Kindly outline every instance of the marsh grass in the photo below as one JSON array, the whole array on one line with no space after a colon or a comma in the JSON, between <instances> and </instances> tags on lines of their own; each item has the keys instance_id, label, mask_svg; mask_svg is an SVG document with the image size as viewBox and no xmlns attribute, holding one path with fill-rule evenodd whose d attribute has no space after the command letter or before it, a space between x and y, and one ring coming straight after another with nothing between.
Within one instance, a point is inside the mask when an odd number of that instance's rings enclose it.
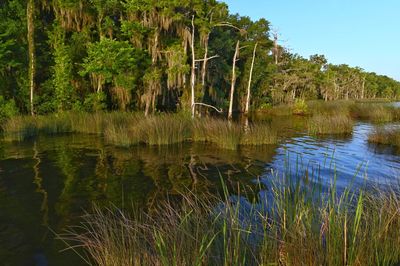
<instances>
[{"instance_id":1,"label":"marsh grass","mask_svg":"<svg viewBox=\"0 0 400 266\"><path fill-rule=\"evenodd\" d=\"M377 127L373 132L369 134L368 139L369 142L379 144L390 145L400 147L400 130L398 127L397 129L389 128Z\"/></svg>"},{"instance_id":2,"label":"marsh grass","mask_svg":"<svg viewBox=\"0 0 400 266\"><path fill-rule=\"evenodd\" d=\"M194 123L193 130L193 141L197 142L199 141L213 143L222 148L234 150L238 148L242 136L242 132L241 127L237 124L226 120L218 119L206 118L202 118L204 119L199 119L193 122Z\"/></svg>"},{"instance_id":3,"label":"marsh grass","mask_svg":"<svg viewBox=\"0 0 400 266\"><path fill-rule=\"evenodd\" d=\"M268 123L255 123L248 126L242 126L236 123L230 121L219 119L204 118L193 121L193 141L198 142L205 142L212 143L224 149L236 150L242 145L258 145L275 144L278 142L277 131L272 128Z\"/></svg>"},{"instance_id":4,"label":"marsh grass","mask_svg":"<svg viewBox=\"0 0 400 266\"><path fill-rule=\"evenodd\" d=\"M354 122L349 116L341 114L329 116L321 115L314 115L308 122L308 130L309 134L315 135L338 134L351 134L353 130L353 126Z\"/></svg>"},{"instance_id":5,"label":"marsh grass","mask_svg":"<svg viewBox=\"0 0 400 266\"><path fill-rule=\"evenodd\" d=\"M9 141L22 141L27 140L36 136L37 136L38 132L37 120L35 118L28 116L17 116L12 119L7 120L1 127L3 132L3 136L4 140Z\"/></svg>"},{"instance_id":6,"label":"marsh grass","mask_svg":"<svg viewBox=\"0 0 400 266\"><path fill-rule=\"evenodd\" d=\"M340 115L349 115L350 113L350 108L355 104L354 101L348 100L350 101L341 100L337 100L339 101L311 101L307 102L307 103L309 107L309 112L313 115L323 115L327 116L336 115L342 114Z\"/></svg>"},{"instance_id":7,"label":"marsh grass","mask_svg":"<svg viewBox=\"0 0 400 266\"><path fill-rule=\"evenodd\" d=\"M192 133L191 118L181 114L161 114L163 115L153 116L140 120L138 127L138 131L143 137L143 142L150 145L167 145L179 143L183 142L190 139Z\"/></svg>"},{"instance_id":8,"label":"marsh grass","mask_svg":"<svg viewBox=\"0 0 400 266\"><path fill-rule=\"evenodd\" d=\"M272 127L272 126L268 124L264 124L256 123L257 124L250 125L247 129L245 128L241 138L240 143L242 145L259 145L276 144L278 141L278 135L277 130Z\"/></svg>"},{"instance_id":9,"label":"marsh grass","mask_svg":"<svg viewBox=\"0 0 400 266\"><path fill-rule=\"evenodd\" d=\"M395 117L394 113L398 113L397 112L394 107L384 105L380 104L356 104L351 106L350 111L351 116L356 119L372 121L373 122L381 123L393 121Z\"/></svg>"},{"instance_id":10,"label":"marsh grass","mask_svg":"<svg viewBox=\"0 0 400 266\"><path fill-rule=\"evenodd\" d=\"M84 221L79 227L73 228L60 237L72 248L76 246L83 247L85 260L101 265L233 265L396 265L400 260L400 213L400 195L397 189L383 190L378 188L369 190L348 188L339 194L333 181L328 191L324 192L313 185L306 185L304 176L296 180L290 177L273 175L271 179L276 180L269 189L266 196L259 199L250 200L238 189L237 196L230 196L226 184L222 185L224 192L222 196L203 195L198 196L189 191L181 195L180 203L169 201L162 203L157 209L150 212L135 211L132 216L115 208L103 210L94 207L94 212L83 217Z\"/></svg>"}]
</instances>

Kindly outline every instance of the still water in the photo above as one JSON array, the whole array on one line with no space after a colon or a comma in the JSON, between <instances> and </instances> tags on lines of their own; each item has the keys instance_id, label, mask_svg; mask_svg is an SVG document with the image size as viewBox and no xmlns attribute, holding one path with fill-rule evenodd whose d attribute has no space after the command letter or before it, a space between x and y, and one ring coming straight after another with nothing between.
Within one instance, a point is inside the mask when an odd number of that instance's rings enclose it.
<instances>
[{"instance_id":1,"label":"still water","mask_svg":"<svg viewBox=\"0 0 400 266\"><path fill-rule=\"evenodd\" d=\"M69 135L53 137L41 137L34 141L19 143L8 143L0 142L0 265L40 265L41 261L46 261L51 265L84 265L80 258L71 251L59 252L66 247L62 241L55 239L55 232L59 233L69 226L78 224L80 216L94 203L101 206L112 204L121 208L127 208L131 205L150 208L170 195L175 195L187 188L213 192L218 191L221 176L228 182L236 182L252 184L259 177L267 183L272 170L276 173L284 173L290 169L294 172L304 171L315 172L322 178L322 185L328 186L334 176L337 176L339 189L351 183L356 185L373 184L390 185L399 182L400 170L400 157L396 149L369 144L367 140L368 133L375 127L367 123L356 123L353 134L346 137L333 137L316 138L299 133L286 133L279 145L270 145L259 147L244 147L237 151L218 149L213 145L187 143L179 145L164 147L137 146L129 148L119 148L108 145L98 136L90 135ZM287 132L295 127L292 123L288 128Z\"/></svg>"}]
</instances>

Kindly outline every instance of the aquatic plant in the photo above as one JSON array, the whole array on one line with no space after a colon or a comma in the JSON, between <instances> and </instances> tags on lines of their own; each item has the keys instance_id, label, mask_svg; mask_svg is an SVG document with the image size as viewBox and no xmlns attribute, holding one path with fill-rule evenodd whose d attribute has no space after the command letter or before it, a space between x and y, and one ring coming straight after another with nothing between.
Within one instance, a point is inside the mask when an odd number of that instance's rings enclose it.
<instances>
[{"instance_id":1,"label":"aquatic plant","mask_svg":"<svg viewBox=\"0 0 400 266\"><path fill-rule=\"evenodd\" d=\"M331 116L319 115L314 115L308 122L308 130L309 134L315 135L334 134L351 134L353 129L353 122L351 118L345 115L340 114Z\"/></svg>"},{"instance_id":2,"label":"aquatic plant","mask_svg":"<svg viewBox=\"0 0 400 266\"><path fill-rule=\"evenodd\" d=\"M149 212L135 210L132 215L114 208L102 210L96 206L91 214L84 215L84 222L78 228L72 228L60 238L72 248L76 246L82 247L88 256L83 258L88 261L93 261L98 265L284 265L394 265L400 261L400 250L396 248L400 243L400 195L398 189L354 189L348 188L339 193L336 187L335 177L327 191L322 191L319 187L308 182L308 175L295 177L271 175L273 182L264 197L258 199L248 198L239 188L235 196L230 196L227 187L224 183L222 196L198 195L189 191L181 194L179 201L165 201Z\"/></svg>"},{"instance_id":3,"label":"aquatic plant","mask_svg":"<svg viewBox=\"0 0 400 266\"><path fill-rule=\"evenodd\" d=\"M23 141L35 137L38 133L38 129L37 122L36 118L29 116L16 116L11 119L5 121L1 126L3 133L3 139L7 141Z\"/></svg>"},{"instance_id":4,"label":"aquatic plant","mask_svg":"<svg viewBox=\"0 0 400 266\"><path fill-rule=\"evenodd\" d=\"M379 144L390 145L400 147L400 129L398 128L387 128L379 127L369 134L368 139L369 142Z\"/></svg>"},{"instance_id":5,"label":"aquatic plant","mask_svg":"<svg viewBox=\"0 0 400 266\"><path fill-rule=\"evenodd\" d=\"M351 106L350 111L351 116L356 119L368 120L374 122L378 122L382 123L385 122L389 122L393 120L393 107L387 105L377 104L356 104Z\"/></svg>"}]
</instances>

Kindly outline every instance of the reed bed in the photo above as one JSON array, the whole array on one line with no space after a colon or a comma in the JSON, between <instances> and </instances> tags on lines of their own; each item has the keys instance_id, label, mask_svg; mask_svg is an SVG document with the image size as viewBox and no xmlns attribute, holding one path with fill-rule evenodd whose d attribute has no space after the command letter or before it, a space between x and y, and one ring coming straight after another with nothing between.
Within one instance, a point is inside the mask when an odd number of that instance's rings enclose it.
<instances>
[{"instance_id":1,"label":"reed bed","mask_svg":"<svg viewBox=\"0 0 400 266\"><path fill-rule=\"evenodd\" d=\"M138 113L64 113L54 115L33 117L27 116L14 117L13 119L8 120L2 128L3 130L4 139L10 141L22 141L36 136L40 134L47 135L51 135L71 133L97 134L104 137L105 141L113 145L126 147L140 143L150 145L168 145L190 141L197 141L213 143L222 148L234 150L239 148L240 145L260 145L277 143L277 133L267 124L254 124L246 127L234 122L218 119L208 118L192 120L190 116L183 114L162 114L146 117L142 114Z\"/></svg>"},{"instance_id":2,"label":"reed bed","mask_svg":"<svg viewBox=\"0 0 400 266\"><path fill-rule=\"evenodd\" d=\"M400 147L400 129L398 128L395 129L391 128L387 128L379 127L374 130L368 137L368 141L372 143L380 144L389 145Z\"/></svg>"},{"instance_id":3,"label":"reed bed","mask_svg":"<svg viewBox=\"0 0 400 266\"><path fill-rule=\"evenodd\" d=\"M366 120L379 123L390 122L394 120L395 116L394 114L397 113L397 112L394 107L384 105L380 104L356 104L351 106L350 111L351 116L356 119Z\"/></svg>"},{"instance_id":4,"label":"reed bed","mask_svg":"<svg viewBox=\"0 0 400 266\"><path fill-rule=\"evenodd\" d=\"M206 119L199 119L193 122L193 141L198 142L207 142L212 143L222 148L227 149L235 150L242 145L258 145L275 144L278 142L277 133L269 124L257 124L257 123L247 126L240 126L239 124L224 120L218 119L204 118Z\"/></svg>"},{"instance_id":5,"label":"reed bed","mask_svg":"<svg viewBox=\"0 0 400 266\"><path fill-rule=\"evenodd\" d=\"M80 226L71 229L59 237L72 248L78 246L84 250L75 250L87 261L101 266L126 265L220 265L396 265L400 260L400 196L398 188L389 190L375 189L366 190L360 189L355 190L347 189L339 194L333 184L326 193L304 182L305 176L294 181L285 176L279 177L275 176L273 184L265 197L253 200L242 196L229 196L227 186L223 185L223 196L197 196L189 191L181 195L180 203L169 201L162 203L152 212L136 211L132 214L115 208L107 209L94 208L93 212L84 216L84 220ZM246 195L239 190L236 195Z\"/></svg>"},{"instance_id":6,"label":"reed bed","mask_svg":"<svg viewBox=\"0 0 400 266\"><path fill-rule=\"evenodd\" d=\"M341 114L329 116L321 115L314 115L308 122L308 130L309 134L315 135L338 134L351 134L353 130L353 126L354 122L349 116Z\"/></svg>"},{"instance_id":7,"label":"reed bed","mask_svg":"<svg viewBox=\"0 0 400 266\"><path fill-rule=\"evenodd\" d=\"M24 141L34 137L38 134L37 120L34 118L26 116L17 116L12 119L7 120L1 127L3 132L3 136L4 140L9 141Z\"/></svg>"}]
</instances>

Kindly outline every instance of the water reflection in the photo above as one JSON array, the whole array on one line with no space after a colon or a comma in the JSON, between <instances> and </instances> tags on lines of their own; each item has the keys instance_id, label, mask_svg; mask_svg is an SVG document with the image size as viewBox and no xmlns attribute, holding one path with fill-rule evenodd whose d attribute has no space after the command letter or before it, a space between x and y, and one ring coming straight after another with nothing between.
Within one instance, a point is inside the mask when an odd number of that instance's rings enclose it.
<instances>
[{"instance_id":1,"label":"water reflection","mask_svg":"<svg viewBox=\"0 0 400 266\"><path fill-rule=\"evenodd\" d=\"M287 119L276 119L264 118L274 127L280 128L281 144L274 146L242 147L237 151L218 149L213 145L183 143L179 145L159 147L137 146L127 149L106 145L100 137L88 135L71 135L55 137L41 138L33 142L11 143L0 143L0 258L3 264L22 265L44 255L51 265L81 265L82 261L71 252L59 253L66 246L60 241L54 240L54 236L46 226L57 232L69 225L78 224L80 215L94 203L101 206L112 204L120 208L142 208L150 211L158 204L167 198L176 197L188 188L197 193L221 193L220 178L223 177L233 187L238 184L255 188L255 178L261 177L266 186L266 191L260 195L268 195L268 185L272 179L271 170L282 173L301 174L308 173L306 182L315 182L328 187L336 174L339 190L351 183L358 185L382 183L389 184L399 183L400 161L398 150L384 146L368 144L367 136L375 126L365 123L356 123L353 134L346 136L338 136L312 137L305 134L304 128L305 118Z\"/></svg>"},{"instance_id":2,"label":"water reflection","mask_svg":"<svg viewBox=\"0 0 400 266\"><path fill-rule=\"evenodd\" d=\"M266 146L255 149L245 147L239 151L216 150L213 146L198 144L186 144L162 147L137 146L129 149L124 149L106 145L96 136L71 135L62 137L40 138L36 142L15 143L3 143L4 155L0 162L0 243L8 242L8 245L0 245L0 257L5 264L20 265L26 262L30 263L44 252L50 264L63 265L80 265L82 261L70 252L60 254L59 250L66 248L60 241L54 240L54 235L48 230L47 226L58 233L68 225L77 224L84 210L90 208L93 202L99 205L114 205L121 208L129 208L133 205L140 208L151 209L167 197L177 195L188 188L194 191L216 193L220 188L220 176L226 178L227 182L236 182L254 184L251 182L265 171L265 162L270 161L275 154L276 146Z\"/></svg>"}]
</instances>

